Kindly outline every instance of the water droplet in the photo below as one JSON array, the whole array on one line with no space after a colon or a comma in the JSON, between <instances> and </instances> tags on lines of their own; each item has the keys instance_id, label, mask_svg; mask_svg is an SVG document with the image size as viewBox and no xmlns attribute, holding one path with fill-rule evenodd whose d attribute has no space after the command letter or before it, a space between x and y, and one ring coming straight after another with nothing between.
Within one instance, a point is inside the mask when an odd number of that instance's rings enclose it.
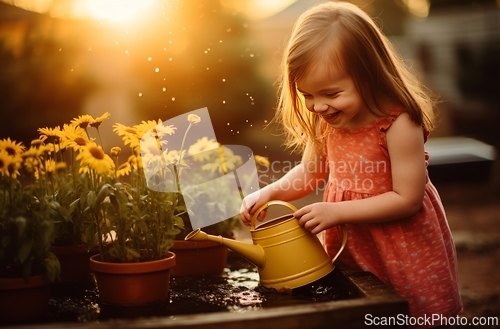
<instances>
[{"instance_id":1,"label":"water droplet","mask_svg":"<svg viewBox=\"0 0 500 329\"><path fill-rule=\"evenodd\" d=\"M141 93L137 94L140 96L138 97L142 97L143 94Z\"/></svg>"},{"instance_id":2,"label":"water droplet","mask_svg":"<svg viewBox=\"0 0 500 329\"><path fill-rule=\"evenodd\" d=\"M147 61L148 59L148 61L152 61L152 57L148 57Z\"/></svg>"},{"instance_id":3,"label":"water droplet","mask_svg":"<svg viewBox=\"0 0 500 329\"><path fill-rule=\"evenodd\" d=\"M231 32L232 29L231 28L227 28L226 30L227 32Z\"/></svg>"},{"instance_id":4,"label":"water droplet","mask_svg":"<svg viewBox=\"0 0 500 329\"><path fill-rule=\"evenodd\" d=\"M129 53L128 49L127 51L126 49L125 54L128 55Z\"/></svg>"},{"instance_id":5,"label":"water droplet","mask_svg":"<svg viewBox=\"0 0 500 329\"><path fill-rule=\"evenodd\" d=\"M251 105L255 105L255 103L253 102L251 102Z\"/></svg>"},{"instance_id":6,"label":"water droplet","mask_svg":"<svg viewBox=\"0 0 500 329\"><path fill-rule=\"evenodd\" d=\"M230 124L228 121L227 125L229 126Z\"/></svg>"},{"instance_id":7,"label":"water droplet","mask_svg":"<svg viewBox=\"0 0 500 329\"><path fill-rule=\"evenodd\" d=\"M161 70L159 68L155 68L155 72L157 73Z\"/></svg>"},{"instance_id":8,"label":"water droplet","mask_svg":"<svg viewBox=\"0 0 500 329\"><path fill-rule=\"evenodd\" d=\"M170 58L169 57L169 61L172 61L174 59Z\"/></svg>"},{"instance_id":9,"label":"water droplet","mask_svg":"<svg viewBox=\"0 0 500 329\"><path fill-rule=\"evenodd\" d=\"M221 102L224 104L227 102L224 100Z\"/></svg>"},{"instance_id":10,"label":"water droplet","mask_svg":"<svg viewBox=\"0 0 500 329\"><path fill-rule=\"evenodd\" d=\"M269 121L265 120L264 119L264 123L267 123Z\"/></svg>"},{"instance_id":11,"label":"water droplet","mask_svg":"<svg viewBox=\"0 0 500 329\"><path fill-rule=\"evenodd\" d=\"M220 40L219 39L219 43L222 43L224 41Z\"/></svg>"},{"instance_id":12,"label":"water droplet","mask_svg":"<svg viewBox=\"0 0 500 329\"><path fill-rule=\"evenodd\" d=\"M250 54L250 57L254 57L254 54Z\"/></svg>"},{"instance_id":13,"label":"water droplet","mask_svg":"<svg viewBox=\"0 0 500 329\"><path fill-rule=\"evenodd\" d=\"M167 89L165 87L161 90L163 90L164 93Z\"/></svg>"},{"instance_id":14,"label":"water droplet","mask_svg":"<svg viewBox=\"0 0 500 329\"><path fill-rule=\"evenodd\" d=\"M244 121L248 123L249 120L247 119Z\"/></svg>"},{"instance_id":15,"label":"water droplet","mask_svg":"<svg viewBox=\"0 0 500 329\"><path fill-rule=\"evenodd\" d=\"M172 97L172 101L175 101L175 97Z\"/></svg>"},{"instance_id":16,"label":"water droplet","mask_svg":"<svg viewBox=\"0 0 500 329\"><path fill-rule=\"evenodd\" d=\"M93 49L90 47L89 46L88 51L91 51Z\"/></svg>"},{"instance_id":17,"label":"water droplet","mask_svg":"<svg viewBox=\"0 0 500 329\"><path fill-rule=\"evenodd\" d=\"M209 67L207 67L206 69L208 72L209 68Z\"/></svg>"},{"instance_id":18,"label":"water droplet","mask_svg":"<svg viewBox=\"0 0 500 329\"><path fill-rule=\"evenodd\" d=\"M226 79L222 79L222 82L226 82Z\"/></svg>"}]
</instances>

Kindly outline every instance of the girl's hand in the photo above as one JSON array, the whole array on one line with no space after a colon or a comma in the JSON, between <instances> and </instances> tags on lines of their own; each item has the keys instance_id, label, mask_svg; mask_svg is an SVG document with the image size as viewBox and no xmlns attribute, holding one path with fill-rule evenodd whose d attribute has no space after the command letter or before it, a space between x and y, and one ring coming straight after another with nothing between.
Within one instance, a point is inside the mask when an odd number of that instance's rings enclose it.
<instances>
[{"instance_id":1,"label":"girl's hand","mask_svg":"<svg viewBox=\"0 0 500 329\"><path fill-rule=\"evenodd\" d=\"M260 190L248 195L244 198L240 208L240 217L243 222L246 226L251 226L251 219L255 212L257 210L269 200L265 196L264 190ZM267 214L267 210L263 210L257 218L259 221L263 221Z\"/></svg>"},{"instance_id":2,"label":"girl's hand","mask_svg":"<svg viewBox=\"0 0 500 329\"><path fill-rule=\"evenodd\" d=\"M338 225L338 216L335 211L335 204L331 202L318 202L303 207L294 213L294 217L298 219L301 226L310 231L314 234L317 234L324 230L334 226Z\"/></svg>"}]
</instances>

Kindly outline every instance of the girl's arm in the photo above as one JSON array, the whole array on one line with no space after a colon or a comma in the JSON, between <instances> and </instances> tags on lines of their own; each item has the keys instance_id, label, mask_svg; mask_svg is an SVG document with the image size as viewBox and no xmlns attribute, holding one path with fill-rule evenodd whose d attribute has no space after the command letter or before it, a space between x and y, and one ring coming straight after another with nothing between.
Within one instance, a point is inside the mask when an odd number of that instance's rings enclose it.
<instances>
[{"instance_id":1,"label":"girl's arm","mask_svg":"<svg viewBox=\"0 0 500 329\"><path fill-rule=\"evenodd\" d=\"M264 204L269 201L274 200L291 201L302 197L317 189L320 184L324 181L327 173L326 163L325 159L315 156L311 156L311 146L307 145L301 163L294 167L278 180L264 187L258 191L247 196L243 201L241 209L241 219L246 225L250 225L252 215ZM264 210L259 217L261 221L265 216Z\"/></svg>"},{"instance_id":2,"label":"girl's arm","mask_svg":"<svg viewBox=\"0 0 500 329\"><path fill-rule=\"evenodd\" d=\"M393 190L376 196L360 200L345 201L336 203L332 202L320 202L305 206L294 213L295 218L300 218L300 223L307 229L316 234L325 229L344 223L366 223L383 222L407 217L416 213L422 207L426 178L426 170L424 156L424 140L422 127L413 123L407 113L401 113L387 131L386 135L392 173Z\"/></svg>"}]
</instances>

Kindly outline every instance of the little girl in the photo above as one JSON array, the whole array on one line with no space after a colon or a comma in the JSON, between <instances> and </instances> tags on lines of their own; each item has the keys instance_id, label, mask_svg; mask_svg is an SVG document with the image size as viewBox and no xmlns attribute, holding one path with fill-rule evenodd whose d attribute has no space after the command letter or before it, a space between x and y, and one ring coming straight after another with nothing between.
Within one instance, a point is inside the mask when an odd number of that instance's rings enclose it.
<instances>
[{"instance_id":1,"label":"little girl","mask_svg":"<svg viewBox=\"0 0 500 329\"><path fill-rule=\"evenodd\" d=\"M304 227L315 234L324 231L324 244L331 257L338 251L341 239L339 224L345 224L348 232L347 247L338 259L345 265L371 272L409 301L411 317L454 317L463 310L457 282L457 262L454 244L439 195L430 181L426 170L428 155L424 150L424 144L433 125L433 102L416 79L409 71L369 16L355 5L339 2L327 2L308 9L296 22L283 58L279 99L276 118L283 125L288 147L303 150L302 162L278 180L243 199L241 218L248 225L254 212L268 201L277 199L289 201L302 197L322 186L327 178L323 201L305 206L293 214Z\"/></svg>"}]
</instances>

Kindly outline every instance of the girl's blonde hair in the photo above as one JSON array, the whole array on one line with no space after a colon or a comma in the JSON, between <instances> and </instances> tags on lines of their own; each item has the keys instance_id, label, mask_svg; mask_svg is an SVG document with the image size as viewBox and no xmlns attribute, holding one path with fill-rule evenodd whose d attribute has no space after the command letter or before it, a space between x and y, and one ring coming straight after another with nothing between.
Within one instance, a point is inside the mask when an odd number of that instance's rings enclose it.
<instances>
[{"instance_id":1,"label":"girl's blonde hair","mask_svg":"<svg viewBox=\"0 0 500 329\"><path fill-rule=\"evenodd\" d=\"M295 150L303 150L307 144L311 144L315 153L319 153L323 146L322 142L326 124L319 116L307 110L301 95L296 88L297 81L304 77L319 65L325 65L325 70L339 69L350 75L358 91L365 102L369 111L375 114L386 111L382 104L382 99L387 98L403 107L415 123L421 125L429 131L433 129L434 113L434 103L428 92L410 71L396 51L371 18L357 6L344 2L327 2L312 7L301 15L295 24L283 56L279 86L279 98L275 119L282 124L286 138L285 145Z\"/></svg>"}]
</instances>

